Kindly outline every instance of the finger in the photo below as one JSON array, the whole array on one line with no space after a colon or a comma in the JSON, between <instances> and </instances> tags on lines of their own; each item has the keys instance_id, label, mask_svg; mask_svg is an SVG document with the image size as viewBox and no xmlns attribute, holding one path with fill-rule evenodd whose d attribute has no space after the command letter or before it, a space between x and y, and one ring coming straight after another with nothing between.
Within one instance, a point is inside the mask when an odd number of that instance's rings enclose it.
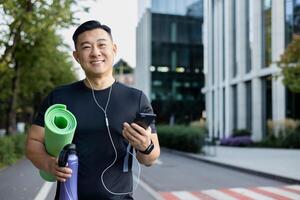
<instances>
[{"instance_id":1,"label":"finger","mask_svg":"<svg viewBox=\"0 0 300 200\"><path fill-rule=\"evenodd\" d=\"M59 172L67 174L72 174L72 169L71 169L67 167L61 167L57 166L56 170Z\"/></svg>"},{"instance_id":2,"label":"finger","mask_svg":"<svg viewBox=\"0 0 300 200\"><path fill-rule=\"evenodd\" d=\"M127 128L126 126L124 129L126 135L131 139L135 141L143 141L144 137L145 136L141 134L134 129L135 128L129 127Z\"/></svg>"},{"instance_id":3,"label":"finger","mask_svg":"<svg viewBox=\"0 0 300 200\"><path fill-rule=\"evenodd\" d=\"M62 167L56 166L55 170L56 170L55 172L56 176L64 178L68 178L71 177L72 171L71 169L66 167Z\"/></svg>"},{"instance_id":4,"label":"finger","mask_svg":"<svg viewBox=\"0 0 300 200\"><path fill-rule=\"evenodd\" d=\"M138 141L128 130L124 130L123 132L123 136L132 144L138 143Z\"/></svg>"},{"instance_id":5,"label":"finger","mask_svg":"<svg viewBox=\"0 0 300 200\"><path fill-rule=\"evenodd\" d=\"M135 123L131 123L131 125L138 133L142 135L146 135L147 134L144 128L141 126Z\"/></svg>"}]
</instances>

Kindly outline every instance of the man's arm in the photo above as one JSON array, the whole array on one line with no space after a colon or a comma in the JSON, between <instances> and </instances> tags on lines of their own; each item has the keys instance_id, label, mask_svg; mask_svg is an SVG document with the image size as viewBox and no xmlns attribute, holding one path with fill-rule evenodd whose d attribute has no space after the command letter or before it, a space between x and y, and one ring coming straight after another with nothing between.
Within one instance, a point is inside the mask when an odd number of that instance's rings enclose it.
<instances>
[{"instance_id":1,"label":"man's arm","mask_svg":"<svg viewBox=\"0 0 300 200\"><path fill-rule=\"evenodd\" d=\"M139 162L147 166L149 166L153 165L159 156L160 154L160 148L157 134L152 132L150 138L154 145L154 149L152 150L150 154L144 154L138 151L137 154L137 158Z\"/></svg>"},{"instance_id":2,"label":"man's arm","mask_svg":"<svg viewBox=\"0 0 300 200\"><path fill-rule=\"evenodd\" d=\"M155 133L151 133L151 129L150 127L146 130L140 126L134 123L133 122L130 126L128 123L124 123L123 134L123 135L136 150L138 150L137 154L137 158L140 163L149 166L153 165L157 158L159 157L160 153L160 148L157 134ZM151 142L152 141L154 145L154 149L152 150L150 154L144 154L139 151L144 151L148 147Z\"/></svg>"},{"instance_id":3,"label":"man's arm","mask_svg":"<svg viewBox=\"0 0 300 200\"><path fill-rule=\"evenodd\" d=\"M36 125L32 125L29 130L27 135L26 144L26 156L38 169L46 171L52 173L59 181L64 182L67 178L71 176L71 169L70 169L66 167L59 167L57 163L57 159L56 158L49 155L46 151L44 144L45 136L43 127Z\"/></svg>"}]
</instances>

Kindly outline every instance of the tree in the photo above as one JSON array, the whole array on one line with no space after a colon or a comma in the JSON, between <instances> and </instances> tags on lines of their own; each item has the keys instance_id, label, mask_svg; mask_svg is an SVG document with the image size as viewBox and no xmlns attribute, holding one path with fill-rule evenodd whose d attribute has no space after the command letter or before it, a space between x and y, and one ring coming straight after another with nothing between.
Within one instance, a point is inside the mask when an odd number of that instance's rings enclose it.
<instances>
[{"instance_id":1,"label":"tree","mask_svg":"<svg viewBox=\"0 0 300 200\"><path fill-rule=\"evenodd\" d=\"M16 132L16 112L26 105L30 105L37 100L40 100L42 96L56 85L67 81L74 80L75 76L71 69L72 65L67 54L62 50L63 44L61 39L54 30L67 27L75 22L74 13L70 7L77 5L79 1L71 0L0 0L0 13L3 18L0 22L0 52L0 84L1 88L0 101L1 104L0 109L1 113L6 112L5 120L7 133L12 133Z\"/></svg>"},{"instance_id":2,"label":"tree","mask_svg":"<svg viewBox=\"0 0 300 200\"><path fill-rule=\"evenodd\" d=\"M300 37L294 36L293 40L292 41L287 47L284 53L281 57L281 59L278 63L282 70L283 80L283 84L287 87L293 92L300 93Z\"/></svg>"}]
</instances>

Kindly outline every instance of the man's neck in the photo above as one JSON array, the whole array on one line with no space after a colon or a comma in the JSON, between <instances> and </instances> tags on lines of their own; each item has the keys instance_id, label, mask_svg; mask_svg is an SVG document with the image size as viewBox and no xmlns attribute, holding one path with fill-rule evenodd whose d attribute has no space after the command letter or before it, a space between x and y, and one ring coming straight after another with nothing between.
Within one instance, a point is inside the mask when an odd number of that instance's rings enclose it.
<instances>
[{"instance_id":1,"label":"man's neck","mask_svg":"<svg viewBox=\"0 0 300 200\"><path fill-rule=\"evenodd\" d=\"M86 76L86 78L84 80L85 85L90 88L96 90L102 90L107 88L111 86L115 81L114 77L112 76L107 77L103 78L99 78L91 77Z\"/></svg>"}]
</instances>

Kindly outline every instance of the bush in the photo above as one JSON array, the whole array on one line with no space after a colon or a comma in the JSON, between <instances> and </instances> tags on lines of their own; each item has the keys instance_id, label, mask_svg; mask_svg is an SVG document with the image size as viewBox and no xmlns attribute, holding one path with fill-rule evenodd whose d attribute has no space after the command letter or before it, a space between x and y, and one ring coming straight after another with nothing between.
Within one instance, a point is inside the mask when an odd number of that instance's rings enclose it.
<instances>
[{"instance_id":1,"label":"bush","mask_svg":"<svg viewBox=\"0 0 300 200\"><path fill-rule=\"evenodd\" d=\"M23 156L25 151L25 138L26 140L25 134L19 134L11 136L11 138L13 142L15 147L14 150L15 154L19 157Z\"/></svg>"},{"instance_id":2,"label":"bush","mask_svg":"<svg viewBox=\"0 0 300 200\"><path fill-rule=\"evenodd\" d=\"M18 135L0 137L0 166L13 164L15 161L24 155L25 143L25 134L16 134Z\"/></svg>"},{"instance_id":3,"label":"bush","mask_svg":"<svg viewBox=\"0 0 300 200\"><path fill-rule=\"evenodd\" d=\"M205 130L201 128L197 127L186 126L174 125L176 126L160 125L158 127L157 125L157 130L159 138L160 145L169 148L183 151L197 153L201 151L205 134Z\"/></svg>"},{"instance_id":4,"label":"bush","mask_svg":"<svg viewBox=\"0 0 300 200\"><path fill-rule=\"evenodd\" d=\"M300 148L300 131L296 129L294 130L287 130L284 132L279 132L278 136L272 135L269 136L263 139L262 141L258 142L255 143L254 146L261 147L281 148Z\"/></svg>"},{"instance_id":5,"label":"bush","mask_svg":"<svg viewBox=\"0 0 300 200\"><path fill-rule=\"evenodd\" d=\"M300 134L299 130L295 130L291 132L292 133L287 134L283 141L283 146L287 148L300 148Z\"/></svg>"},{"instance_id":6,"label":"bush","mask_svg":"<svg viewBox=\"0 0 300 200\"><path fill-rule=\"evenodd\" d=\"M283 146L282 141L283 143L283 139L279 139L274 136L275 135L271 135L265 138L261 141L259 142L255 142L254 145L256 147L265 147L278 148L282 148Z\"/></svg>"},{"instance_id":7,"label":"bush","mask_svg":"<svg viewBox=\"0 0 300 200\"><path fill-rule=\"evenodd\" d=\"M5 164L3 165L12 164L15 160L16 156L14 152L14 145L12 139L8 137L4 137L0 138L0 163Z\"/></svg>"}]
</instances>

